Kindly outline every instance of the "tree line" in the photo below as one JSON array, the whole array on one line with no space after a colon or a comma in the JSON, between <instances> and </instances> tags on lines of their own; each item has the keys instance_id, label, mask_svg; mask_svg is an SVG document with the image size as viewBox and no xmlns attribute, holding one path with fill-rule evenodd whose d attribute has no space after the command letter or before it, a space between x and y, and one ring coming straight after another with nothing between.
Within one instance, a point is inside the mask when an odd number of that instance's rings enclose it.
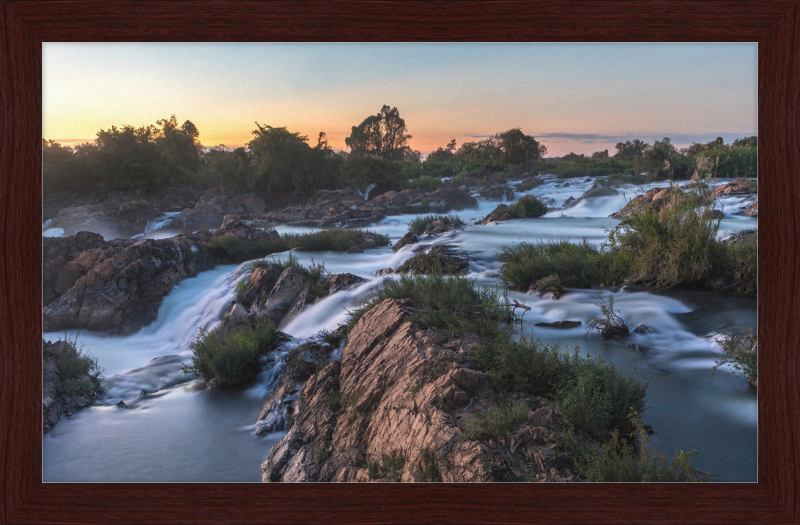
<instances>
[{"instance_id":1,"label":"tree line","mask_svg":"<svg viewBox=\"0 0 800 525\"><path fill-rule=\"evenodd\" d=\"M756 137L750 137L727 146L719 139L707 144L693 144L689 149L677 151L668 137L651 145L638 140L617 144L615 156L609 157L607 150L590 156L571 154L555 159L544 159L547 147L518 127L458 146L454 139L422 159L422 154L409 146L411 135L397 108L384 105L378 113L353 126L345 142L349 151L335 151L329 147L325 133L321 131L312 145L307 136L282 128L257 123L252 138L244 147L204 146L199 141L200 132L189 119L180 125L174 116L143 127L123 126L98 131L95 141L70 147L51 140L43 140L43 182L45 195L78 193L82 194L124 191L147 193L190 185L209 187L217 185L304 198L320 190L355 186L361 188L374 183L382 190L416 187L430 190L442 185L442 177L464 177L468 174L553 173L563 176L652 173L652 178L687 178L695 168L697 157L713 158L719 176L755 176L757 148Z\"/></svg>"}]
</instances>

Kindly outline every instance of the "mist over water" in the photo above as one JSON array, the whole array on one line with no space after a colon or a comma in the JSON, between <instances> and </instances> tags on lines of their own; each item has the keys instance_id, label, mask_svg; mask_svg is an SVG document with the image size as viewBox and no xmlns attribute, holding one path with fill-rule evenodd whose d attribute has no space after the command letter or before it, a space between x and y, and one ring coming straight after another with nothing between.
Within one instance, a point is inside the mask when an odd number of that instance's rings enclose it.
<instances>
[{"instance_id":1,"label":"mist over water","mask_svg":"<svg viewBox=\"0 0 800 525\"><path fill-rule=\"evenodd\" d=\"M234 298L236 285L250 274L252 264L224 265L180 282L163 301L155 322L129 337L70 330L106 370L101 384L109 391L94 406L58 423L43 439L43 480L48 481L259 481L261 463L284 432L256 438L254 430L259 411L284 366L288 349L324 330L333 330L346 319L347 312L367 301L375 287L387 278L374 275L377 270L397 266L430 244L449 244L470 255L469 276L490 287L501 287L496 251L517 242L567 239L601 245L619 221L607 217L649 187L665 187L669 183L657 183L644 187L624 186L618 195L590 199L568 209L553 209L543 217L482 225L476 224L499 204L479 198L478 208L456 212L468 224L461 229L394 252L388 246L355 254L292 251L302 264L324 263L328 273L352 273L367 279L359 286L322 299L280 328L294 338L267 359L258 383L242 390L203 390L203 382L181 372L181 363L191 362L189 344L200 329L214 326ZM649 437L654 446L671 457L676 448L698 451L696 467L714 474L713 481L757 481L757 394L746 381L719 370L713 378L708 376L721 347L713 340L723 329L756 327L756 299L689 291L647 292L603 291L614 294L614 306L631 328L643 323L653 330L645 334L634 333L624 342L602 340L598 333L586 333L585 317L599 313L597 290L569 289L559 300L510 291L508 296L532 307L516 327L517 333L590 353L648 380L647 410L642 419L656 431ZM577 198L593 185L582 178L559 180L549 176L544 184L525 193L554 199L556 208L571 196ZM725 214L720 227L720 238L740 229L757 229L757 221L737 214L755 200L755 196L732 196L721 199ZM414 215L388 217L368 228L390 236L393 243L403 236ZM538 321L581 320L582 326L564 331L534 326ZM308 232L313 229L279 226L280 234ZM56 341L64 333L45 333L43 339ZM628 341L647 349L641 353L626 346ZM122 399L130 408L125 410L114 405ZM271 257L285 260L288 252Z\"/></svg>"}]
</instances>

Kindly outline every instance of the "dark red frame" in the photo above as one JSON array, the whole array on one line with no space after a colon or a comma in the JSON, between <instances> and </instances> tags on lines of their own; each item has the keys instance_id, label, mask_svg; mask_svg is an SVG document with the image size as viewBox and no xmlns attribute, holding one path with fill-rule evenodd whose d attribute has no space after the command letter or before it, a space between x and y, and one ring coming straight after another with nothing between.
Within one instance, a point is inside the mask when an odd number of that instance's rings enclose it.
<instances>
[{"instance_id":1,"label":"dark red frame","mask_svg":"<svg viewBox=\"0 0 800 525\"><path fill-rule=\"evenodd\" d=\"M181 1L2 1L2 51L0 58L0 104L3 118L0 163L3 265L0 269L0 339L2 351L0 419L0 519L4 523L356 523L771 523L798 523L800 462L800 389L798 385L798 353L800 349L800 282L797 263L800 217L796 208L800 193L800 7L797 0L646 1L614 0L452 2L344 1L311 2ZM163 41L433 40L544 41L757 41L759 45L760 238L759 297L760 340L762 344L759 402L759 484L424 485L97 484L41 484L40 346L41 320L41 158L41 42L46 41Z\"/></svg>"}]
</instances>

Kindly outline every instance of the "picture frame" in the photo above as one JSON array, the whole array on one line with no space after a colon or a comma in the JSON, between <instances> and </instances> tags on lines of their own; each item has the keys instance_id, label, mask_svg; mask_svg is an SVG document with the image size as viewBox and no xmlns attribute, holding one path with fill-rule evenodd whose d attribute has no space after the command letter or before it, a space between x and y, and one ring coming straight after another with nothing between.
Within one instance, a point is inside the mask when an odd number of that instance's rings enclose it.
<instances>
[{"instance_id":1,"label":"picture frame","mask_svg":"<svg viewBox=\"0 0 800 525\"><path fill-rule=\"evenodd\" d=\"M441 523L800 523L800 401L798 380L800 339L800 272L794 260L800 253L800 220L797 216L800 177L800 1L749 0L632 2L623 0L450 2L354 1L264 2L230 1L134 2L1 0L3 41L0 57L0 100L4 123L0 154L0 193L3 199L2 268L0 272L2 360L0 454L3 523ZM758 85L761 197L758 312L762 346L759 388L759 483L688 484L273 484L119 484L41 483L40 359L42 254L38 228L41 221L42 41L202 41L623 41L758 41L759 73Z\"/></svg>"}]
</instances>

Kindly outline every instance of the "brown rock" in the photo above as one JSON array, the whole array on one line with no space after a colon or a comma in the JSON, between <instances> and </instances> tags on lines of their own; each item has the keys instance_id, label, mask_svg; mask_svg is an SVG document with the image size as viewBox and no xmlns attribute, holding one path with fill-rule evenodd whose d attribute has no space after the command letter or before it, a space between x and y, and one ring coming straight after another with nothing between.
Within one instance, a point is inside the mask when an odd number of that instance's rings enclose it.
<instances>
[{"instance_id":1,"label":"brown rock","mask_svg":"<svg viewBox=\"0 0 800 525\"><path fill-rule=\"evenodd\" d=\"M292 308L298 296L305 286L302 270L298 267L292 266L284 270L281 274L272 290L268 296L263 306L259 310L259 316L270 318L277 326Z\"/></svg>"}]
</instances>

